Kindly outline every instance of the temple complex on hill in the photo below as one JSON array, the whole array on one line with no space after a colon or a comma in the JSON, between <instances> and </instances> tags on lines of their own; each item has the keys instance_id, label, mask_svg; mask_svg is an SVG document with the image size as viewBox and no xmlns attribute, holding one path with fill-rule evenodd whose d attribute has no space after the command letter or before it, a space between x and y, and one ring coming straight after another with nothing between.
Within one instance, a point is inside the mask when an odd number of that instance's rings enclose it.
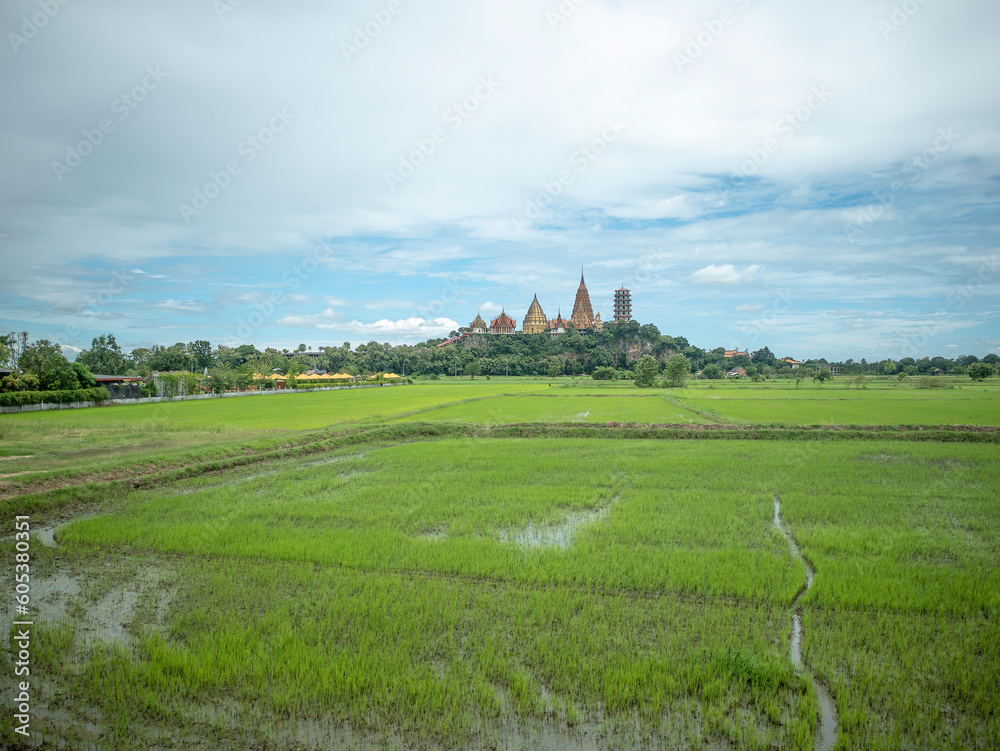
<instances>
[{"instance_id":1,"label":"temple complex on hill","mask_svg":"<svg viewBox=\"0 0 1000 751\"><path fill-rule=\"evenodd\" d=\"M535 294L523 320L521 332L527 334L549 333L554 335L564 333L570 328L580 331L591 329L602 332L604 324L601 318L600 312L594 313L583 273L582 274L574 302L572 315L568 320L563 318L560 311L554 319L548 320ZM496 335L516 333L517 322L503 311L500 315L493 319L488 326L479 313L469 326L469 334L491 334ZM626 322L631 319L630 291L623 288L615 291L615 315L614 322Z\"/></svg>"}]
</instances>

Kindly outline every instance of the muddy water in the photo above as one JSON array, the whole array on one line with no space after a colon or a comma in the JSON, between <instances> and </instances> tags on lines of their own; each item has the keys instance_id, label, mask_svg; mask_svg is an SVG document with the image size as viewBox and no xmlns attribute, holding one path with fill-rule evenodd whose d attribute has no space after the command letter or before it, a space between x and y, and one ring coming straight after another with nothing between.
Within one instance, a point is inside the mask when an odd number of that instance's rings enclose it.
<instances>
[{"instance_id":1,"label":"muddy water","mask_svg":"<svg viewBox=\"0 0 1000 751\"><path fill-rule=\"evenodd\" d=\"M806 582L796 595L792 602L793 611L790 647L790 659L797 670L806 671L801 654L801 647L803 631L801 610L798 606L801 597L812 587L815 573L811 565L801 553L791 533L782 523L780 517L780 502L775 496L773 521L775 526L787 540L793 556L803 563L806 573ZM817 727L814 745L815 751L829 751L837 741L838 723L836 706L826 686L811 676L820 711L820 721Z\"/></svg>"},{"instance_id":2,"label":"muddy water","mask_svg":"<svg viewBox=\"0 0 1000 751\"><path fill-rule=\"evenodd\" d=\"M527 548L567 548L572 544L574 535L579 528L603 519L618 500L616 495L609 504L592 511L569 513L561 523L535 526L532 522L523 528L511 530L501 529L498 536L501 542L512 543Z\"/></svg>"}]
</instances>

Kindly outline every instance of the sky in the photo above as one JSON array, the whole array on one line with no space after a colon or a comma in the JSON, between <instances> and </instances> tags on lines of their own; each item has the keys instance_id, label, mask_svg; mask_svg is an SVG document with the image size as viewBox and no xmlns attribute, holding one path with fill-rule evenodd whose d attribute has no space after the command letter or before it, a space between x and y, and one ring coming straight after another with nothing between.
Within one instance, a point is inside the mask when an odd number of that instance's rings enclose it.
<instances>
[{"instance_id":1,"label":"sky","mask_svg":"<svg viewBox=\"0 0 1000 751\"><path fill-rule=\"evenodd\" d=\"M568 316L583 272L595 311L610 320L615 288L631 289L634 319L703 348L770 348L776 356L875 359L1000 352L1000 5L993 0L845 0L827 4L790 0L382 0L346 3L264 0L173 0L168 4L95 0L6 0L0 8L0 327L60 343L70 358L98 335L111 332L124 349L191 341L296 348L380 342L415 343L506 311L520 323L535 294L548 317Z\"/></svg>"}]
</instances>

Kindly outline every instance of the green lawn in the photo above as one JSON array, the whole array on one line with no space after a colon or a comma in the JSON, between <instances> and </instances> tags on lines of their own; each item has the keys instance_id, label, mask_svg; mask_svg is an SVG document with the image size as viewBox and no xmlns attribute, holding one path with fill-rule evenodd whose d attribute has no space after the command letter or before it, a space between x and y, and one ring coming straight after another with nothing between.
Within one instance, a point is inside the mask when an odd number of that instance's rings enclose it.
<instances>
[{"instance_id":1,"label":"green lawn","mask_svg":"<svg viewBox=\"0 0 1000 751\"><path fill-rule=\"evenodd\" d=\"M412 421L454 421L484 423L537 422L614 422L677 423L704 423L706 419L687 409L675 406L662 398L661 392L637 389L627 395L602 390L585 396L573 391L554 390L542 396L525 394L499 396L461 404L436 407L400 419Z\"/></svg>"},{"instance_id":2,"label":"green lawn","mask_svg":"<svg viewBox=\"0 0 1000 751\"><path fill-rule=\"evenodd\" d=\"M762 387L755 385L714 389L703 386L670 391L674 397L695 409L709 411L722 421L740 423L838 424L891 425L943 425L947 424L1000 425L1000 390L969 386L958 389L921 389L909 388L851 389L830 385L805 389Z\"/></svg>"}]
</instances>

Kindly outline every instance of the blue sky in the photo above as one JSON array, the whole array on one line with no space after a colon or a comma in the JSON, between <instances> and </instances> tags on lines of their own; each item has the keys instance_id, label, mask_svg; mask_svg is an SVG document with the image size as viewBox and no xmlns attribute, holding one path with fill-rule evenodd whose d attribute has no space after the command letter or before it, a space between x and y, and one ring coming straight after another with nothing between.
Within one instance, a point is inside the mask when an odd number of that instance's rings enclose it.
<instances>
[{"instance_id":1,"label":"blue sky","mask_svg":"<svg viewBox=\"0 0 1000 751\"><path fill-rule=\"evenodd\" d=\"M609 319L614 288L631 287L635 319L705 348L769 346L779 356L873 359L1000 352L1000 251L998 245L1000 138L1000 6L985 0L807 3L790 0L424 2L295 3L186 0L165 4L90 2L46 5L15 0L0 9L2 110L0 232L0 326L60 342L69 355L110 331L125 348L194 340L282 347L421 341L505 310L520 322L535 293L548 316L570 312L582 267L595 309Z\"/></svg>"}]
</instances>

